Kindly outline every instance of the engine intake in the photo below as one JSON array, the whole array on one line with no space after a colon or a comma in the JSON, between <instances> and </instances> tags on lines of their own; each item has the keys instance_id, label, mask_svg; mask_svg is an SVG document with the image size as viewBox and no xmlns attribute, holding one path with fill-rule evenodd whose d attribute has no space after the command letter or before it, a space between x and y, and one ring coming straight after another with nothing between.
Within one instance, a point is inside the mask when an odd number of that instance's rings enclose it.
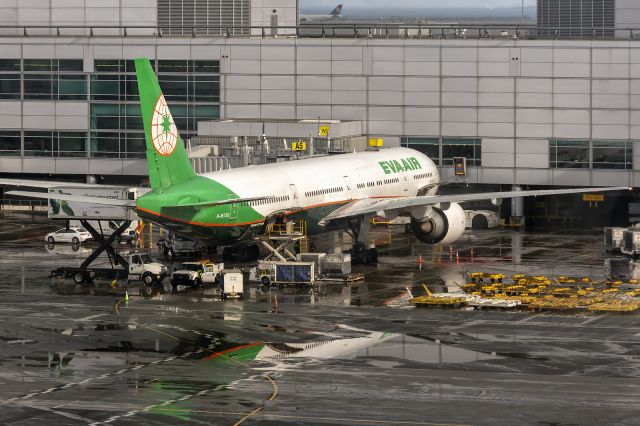
<instances>
[{"instance_id":1,"label":"engine intake","mask_svg":"<svg viewBox=\"0 0 640 426\"><path fill-rule=\"evenodd\" d=\"M456 203L451 203L448 209L444 210L436 207L432 208L430 215L420 219L411 218L411 229L415 236L421 241L430 244L449 244L459 239L464 232L466 223L464 211L460 205Z\"/></svg>"}]
</instances>

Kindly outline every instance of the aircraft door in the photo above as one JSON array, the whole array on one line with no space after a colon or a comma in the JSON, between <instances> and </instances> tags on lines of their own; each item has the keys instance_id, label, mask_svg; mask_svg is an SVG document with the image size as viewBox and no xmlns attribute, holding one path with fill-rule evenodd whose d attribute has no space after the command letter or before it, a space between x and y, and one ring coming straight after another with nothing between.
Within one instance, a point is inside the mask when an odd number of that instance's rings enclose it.
<instances>
[{"instance_id":1,"label":"aircraft door","mask_svg":"<svg viewBox=\"0 0 640 426\"><path fill-rule=\"evenodd\" d=\"M290 189L290 193L291 201L290 203L291 207L299 207L300 205L299 196L297 188L295 184L291 184L289 185Z\"/></svg>"},{"instance_id":2,"label":"aircraft door","mask_svg":"<svg viewBox=\"0 0 640 426\"><path fill-rule=\"evenodd\" d=\"M229 204L229 213L228 220L233 220L237 219L238 215L238 203L233 203ZM236 198L235 194L228 194L228 198L231 199Z\"/></svg>"},{"instance_id":3,"label":"aircraft door","mask_svg":"<svg viewBox=\"0 0 640 426\"><path fill-rule=\"evenodd\" d=\"M352 199L352 187L351 180L349 176L343 176L344 181L345 185L345 188L348 199Z\"/></svg>"},{"instance_id":4,"label":"aircraft door","mask_svg":"<svg viewBox=\"0 0 640 426\"><path fill-rule=\"evenodd\" d=\"M403 191L406 192L408 191L409 183L408 177L405 173L402 178Z\"/></svg>"}]
</instances>

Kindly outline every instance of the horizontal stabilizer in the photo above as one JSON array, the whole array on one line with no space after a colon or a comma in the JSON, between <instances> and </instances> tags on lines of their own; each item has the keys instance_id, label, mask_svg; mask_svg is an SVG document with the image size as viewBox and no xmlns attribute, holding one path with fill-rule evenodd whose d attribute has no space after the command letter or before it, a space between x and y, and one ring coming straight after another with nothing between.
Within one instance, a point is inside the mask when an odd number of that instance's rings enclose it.
<instances>
[{"instance_id":1,"label":"horizontal stabilizer","mask_svg":"<svg viewBox=\"0 0 640 426\"><path fill-rule=\"evenodd\" d=\"M20 187L50 188L62 187L73 188L127 188L127 187L115 185L115 186L99 184L90 184L71 182L36 180L7 179L1 178L0 177L0 185L6 185Z\"/></svg>"},{"instance_id":2,"label":"horizontal stabilizer","mask_svg":"<svg viewBox=\"0 0 640 426\"><path fill-rule=\"evenodd\" d=\"M266 200L271 199L276 197L273 196L261 196L257 197L235 198L230 199L218 200L207 201L195 203L187 204L182 204L170 206L166 206L162 208L176 209L183 208L194 208L198 209L200 208L209 207L232 204L253 202L254 201Z\"/></svg>"},{"instance_id":3,"label":"horizontal stabilizer","mask_svg":"<svg viewBox=\"0 0 640 426\"><path fill-rule=\"evenodd\" d=\"M60 200L79 202L91 204L106 205L126 207L135 207L137 203L133 200L119 199L96 197L64 194L22 191L9 191L5 194L24 197L37 198Z\"/></svg>"}]
</instances>

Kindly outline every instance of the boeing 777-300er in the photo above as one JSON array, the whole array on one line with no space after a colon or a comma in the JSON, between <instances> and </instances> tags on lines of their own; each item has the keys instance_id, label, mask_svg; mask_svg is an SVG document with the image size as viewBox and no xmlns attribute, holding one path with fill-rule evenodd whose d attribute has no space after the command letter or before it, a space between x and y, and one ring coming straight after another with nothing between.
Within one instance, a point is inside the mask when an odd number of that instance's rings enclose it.
<instances>
[{"instance_id":1,"label":"boeing 777-300er","mask_svg":"<svg viewBox=\"0 0 640 426\"><path fill-rule=\"evenodd\" d=\"M370 217L378 215L391 219L403 214L411 217L411 230L420 241L432 244L449 244L462 236L465 228L465 216L460 203L467 201L622 190L627 187L608 187L473 193L453 195L436 195L440 181L438 169L432 160L424 154L408 148L393 148L225 170L200 175L195 173L149 60L145 58L135 60L138 86L146 140L146 153L151 191L135 200L118 200L72 195L56 194L55 199L62 200L134 207L140 217L186 237L204 240L210 245L240 247L238 257L247 259L256 248L247 249L255 236L264 233L268 223L290 220L305 220L309 235L329 229L342 228L355 239L354 254L365 263L375 257L375 253L363 248L366 243ZM64 182L32 181L0 179L0 184L48 188L70 185ZM16 190L6 194L50 199L51 194ZM95 187L100 185L82 184L80 186Z\"/></svg>"}]
</instances>

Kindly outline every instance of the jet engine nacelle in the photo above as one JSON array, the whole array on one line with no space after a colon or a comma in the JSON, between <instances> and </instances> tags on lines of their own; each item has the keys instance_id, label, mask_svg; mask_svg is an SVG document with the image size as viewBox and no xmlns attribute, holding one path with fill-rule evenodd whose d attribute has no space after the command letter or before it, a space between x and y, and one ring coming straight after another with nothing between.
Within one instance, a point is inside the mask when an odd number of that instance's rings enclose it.
<instances>
[{"instance_id":1,"label":"jet engine nacelle","mask_svg":"<svg viewBox=\"0 0 640 426\"><path fill-rule=\"evenodd\" d=\"M420 219L411 218L411 227L412 231L420 241L431 244L449 244L459 239L464 232L466 224L466 219L464 211L460 205L452 202L446 210L437 207L433 207L429 215Z\"/></svg>"}]
</instances>

